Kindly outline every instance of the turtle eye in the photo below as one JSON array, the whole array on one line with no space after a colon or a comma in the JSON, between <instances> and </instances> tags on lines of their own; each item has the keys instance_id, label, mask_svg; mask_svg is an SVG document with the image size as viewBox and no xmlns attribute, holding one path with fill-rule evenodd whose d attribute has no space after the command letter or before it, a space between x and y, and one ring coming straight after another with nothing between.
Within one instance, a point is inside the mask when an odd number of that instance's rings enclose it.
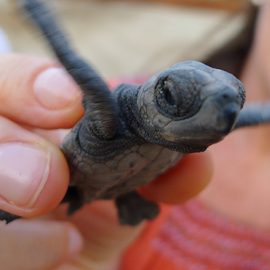
<instances>
[{"instance_id":1,"label":"turtle eye","mask_svg":"<svg viewBox=\"0 0 270 270\"><path fill-rule=\"evenodd\" d=\"M156 97L157 103L161 106L172 107L176 107L179 102L179 96L175 95L175 92L174 85L165 78L165 79L159 81L157 85L156 86Z\"/></svg>"},{"instance_id":2,"label":"turtle eye","mask_svg":"<svg viewBox=\"0 0 270 270\"><path fill-rule=\"evenodd\" d=\"M173 95L168 86L166 82L165 81L163 88L162 93L163 91L164 98L167 103L172 106L175 106L177 103Z\"/></svg>"},{"instance_id":3,"label":"turtle eye","mask_svg":"<svg viewBox=\"0 0 270 270\"><path fill-rule=\"evenodd\" d=\"M165 114L171 116L177 116L177 109L180 105L181 108L182 99L181 101L182 97L181 93L177 93L176 89L174 84L166 78L164 78L159 81L156 86L155 91L156 103L160 111Z\"/></svg>"},{"instance_id":4,"label":"turtle eye","mask_svg":"<svg viewBox=\"0 0 270 270\"><path fill-rule=\"evenodd\" d=\"M190 80L186 80L182 76L181 80L175 80L169 77L162 77L157 83L155 87L155 96L157 109L164 115L171 118L184 119L189 117L195 113L196 106L195 105L200 98L198 89L193 84Z\"/></svg>"}]
</instances>

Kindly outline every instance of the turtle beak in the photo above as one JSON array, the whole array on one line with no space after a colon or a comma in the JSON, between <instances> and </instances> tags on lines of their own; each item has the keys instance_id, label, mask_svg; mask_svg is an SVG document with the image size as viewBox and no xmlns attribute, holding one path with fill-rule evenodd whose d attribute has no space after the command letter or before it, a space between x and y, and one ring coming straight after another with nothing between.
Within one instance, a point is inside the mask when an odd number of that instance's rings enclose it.
<instances>
[{"instance_id":1,"label":"turtle beak","mask_svg":"<svg viewBox=\"0 0 270 270\"><path fill-rule=\"evenodd\" d=\"M226 135L231 132L231 131L234 127L236 123L238 116L239 112L239 108L233 104L232 106L227 106L229 107L225 109L223 113L224 117L223 115L224 128L222 132L225 136Z\"/></svg>"},{"instance_id":2,"label":"turtle beak","mask_svg":"<svg viewBox=\"0 0 270 270\"><path fill-rule=\"evenodd\" d=\"M215 95L214 99L216 103L217 107L219 107L220 108L218 118L218 123L217 127L219 127L222 134L227 135L233 128L237 120L239 113L241 109L241 101L239 96L237 92L233 89L229 88L225 88L225 89L220 91Z\"/></svg>"}]
</instances>

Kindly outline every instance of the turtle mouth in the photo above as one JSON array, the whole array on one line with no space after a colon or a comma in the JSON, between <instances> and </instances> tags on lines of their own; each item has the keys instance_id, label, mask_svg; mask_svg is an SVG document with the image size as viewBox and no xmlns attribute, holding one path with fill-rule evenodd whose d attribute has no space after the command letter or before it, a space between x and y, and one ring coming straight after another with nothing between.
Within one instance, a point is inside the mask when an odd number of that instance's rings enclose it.
<instances>
[{"instance_id":1,"label":"turtle mouth","mask_svg":"<svg viewBox=\"0 0 270 270\"><path fill-rule=\"evenodd\" d=\"M193 130L192 135L188 133L184 136L180 136L176 141L180 144L188 144L206 146L216 143L222 140L227 135L232 131L237 121L240 110L239 104L235 103L231 103L226 105L223 109L217 112L217 110L212 111L212 117L212 124L209 124L211 121L209 118L203 124L199 121L196 123L197 127L195 133Z\"/></svg>"},{"instance_id":2,"label":"turtle mouth","mask_svg":"<svg viewBox=\"0 0 270 270\"><path fill-rule=\"evenodd\" d=\"M211 133L213 134L209 134L209 133L204 136L193 137L191 141L190 138L184 139L182 137L181 141L178 142L179 145L184 144L188 144L192 145L203 146L207 147L222 140L227 134L226 134L222 132L218 133L216 132Z\"/></svg>"}]
</instances>

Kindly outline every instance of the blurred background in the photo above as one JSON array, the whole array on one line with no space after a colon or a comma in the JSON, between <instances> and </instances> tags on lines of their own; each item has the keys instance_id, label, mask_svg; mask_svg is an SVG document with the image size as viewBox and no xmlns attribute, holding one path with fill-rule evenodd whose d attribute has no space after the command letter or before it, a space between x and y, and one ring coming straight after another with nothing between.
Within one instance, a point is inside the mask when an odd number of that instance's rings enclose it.
<instances>
[{"instance_id":1,"label":"blurred background","mask_svg":"<svg viewBox=\"0 0 270 270\"><path fill-rule=\"evenodd\" d=\"M58 17L78 51L96 67L108 79L125 76L129 77L142 74L150 74L166 67L176 62L187 59L194 59L198 60L204 58L213 51L239 32L245 19L245 12L248 2L247 0L149 0L145 1L83 0L53 0L47 0ZM42 55L51 55L42 37L17 9L13 0L0 0L0 26L8 38L13 51Z\"/></svg>"}]
</instances>

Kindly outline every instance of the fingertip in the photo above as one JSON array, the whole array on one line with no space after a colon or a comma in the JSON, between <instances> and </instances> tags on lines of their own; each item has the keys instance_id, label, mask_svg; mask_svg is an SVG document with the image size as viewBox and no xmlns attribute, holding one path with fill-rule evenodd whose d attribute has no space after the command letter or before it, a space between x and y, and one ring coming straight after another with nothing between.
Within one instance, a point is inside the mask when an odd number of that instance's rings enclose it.
<instances>
[{"instance_id":1,"label":"fingertip","mask_svg":"<svg viewBox=\"0 0 270 270\"><path fill-rule=\"evenodd\" d=\"M70 225L68 231L68 247L67 251L68 255L74 256L80 252L82 248L83 240L82 236L79 232L74 226Z\"/></svg>"},{"instance_id":2,"label":"fingertip","mask_svg":"<svg viewBox=\"0 0 270 270\"><path fill-rule=\"evenodd\" d=\"M32 84L33 91L32 92L35 100L38 103L37 110L40 114L42 121L34 121L37 119L29 117L32 122L31 124L37 127L50 128L71 128L78 121L83 114L82 101L82 94L80 88L63 68L57 67L48 67L37 74L34 78Z\"/></svg>"},{"instance_id":3,"label":"fingertip","mask_svg":"<svg viewBox=\"0 0 270 270\"><path fill-rule=\"evenodd\" d=\"M195 154L190 154L184 157L177 165L170 169L148 185L142 188L141 191L144 196L151 200L171 204L176 204L181 203L195 196L203 190L207 185L210 181L213 173L213 163L210 154L207 152L203 153Z\"/></svg>"},{"instance_id":4,"label":"fingertip","mask_svg":"<svg viewBox=\"0 0 270 270\"><path fill-rule=\"evenodd\" d=\"M79 120L83 113L81 101L81 92L79 88L66 71L53 61L42 58L17 54L8 54L0 57L0 94L2 105L0 109L0 114L16 122L30 126L42 128L67 128L71 127Z\"/></svg>"}]
</instances>

